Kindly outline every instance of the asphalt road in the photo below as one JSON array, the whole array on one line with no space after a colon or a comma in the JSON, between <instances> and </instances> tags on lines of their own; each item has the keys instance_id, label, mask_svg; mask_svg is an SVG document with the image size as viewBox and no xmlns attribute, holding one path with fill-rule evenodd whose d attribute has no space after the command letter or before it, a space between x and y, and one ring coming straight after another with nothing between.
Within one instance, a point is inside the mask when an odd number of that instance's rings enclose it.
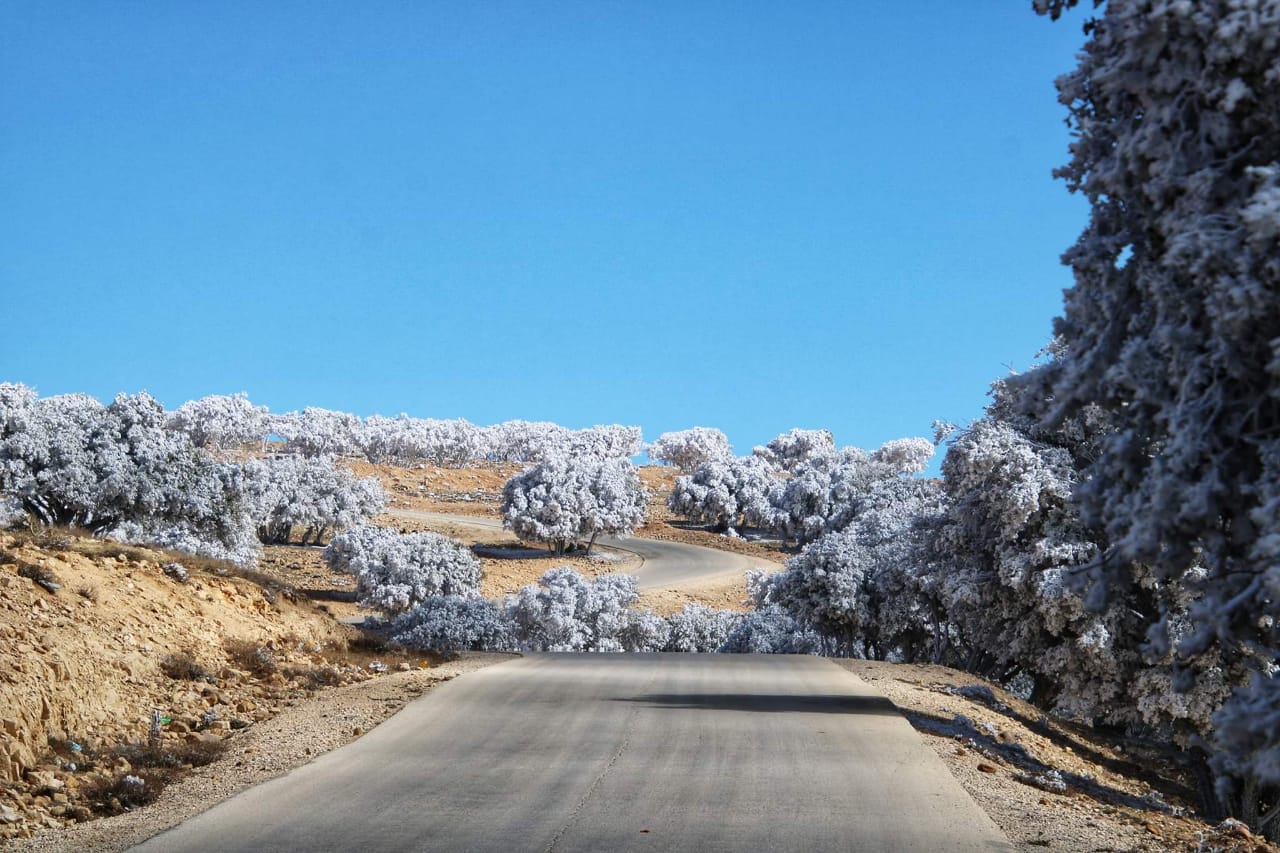
<instances>
[{"instance_id":1,"label":"asphalt road","mask_svg":"<svg viewBox=\"0 0 1280 853\"><path fill-rule=\"evenodd\" d=\"M730 552L680 543L634 537L623 538L608 536L598 538L597 544L634 554L642 558L642 567L630 573L636 576L639 589L677 589L722 581L740 580L749 569L781 569L777 565ZM501 520L491 518L394 509L391 514L424 521L443 521L486 528L501 529Z\"/></svg>"},{"instance_id":2,"label":"asphalt road","mask_svg":"<svg viewBox=\"0 0 1280 853\"><path fill-rule=\"evenodd\" d=\"M1014 849L891 705L854 676L821 658L735 655L579 655L533 655L476 672L442 685L360 739L284 776L258 786L136 848L143 851L604 851L954 851Z\"/></svg>"}]
</instances>

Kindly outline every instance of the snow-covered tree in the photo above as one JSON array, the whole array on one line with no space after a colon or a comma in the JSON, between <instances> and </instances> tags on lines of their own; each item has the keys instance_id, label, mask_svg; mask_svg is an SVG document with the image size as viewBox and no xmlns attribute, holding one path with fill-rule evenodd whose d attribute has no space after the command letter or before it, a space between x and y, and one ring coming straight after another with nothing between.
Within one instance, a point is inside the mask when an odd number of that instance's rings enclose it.
<instances>
[{"instance_id":1,"label":"snow-covered tree","mask_svg":"<svg viewBox=\"0 0 1280 853\"><path fill-rule=\"evenodd\" d=\"M674 465L687 472L693 472L706 463L733 457L732 448L725 434L718 429L696 426L689 429L664 433L647 448L650 459Z\"/></svg>"},{"instance_id":2,"label":"snow-covered tree","mask_svg":"<svg viewBox=\"0 0 1280 853\"><path fill-rule=\"evenodd\" d=\"M263 442L270 430L270 422L267 407L253 405L245 393L228 396L212 395L185 403L169 415L167 424L169 428L186 434L197 447L212 449L234 449L244 445Z\"/></svg>"},{"instance_id":3,"label":"snow-covered tree","mask_svg":"<svg viewBox=\"0 0 1280 853\"><path fill-rule=\"evenodd\" d=\"M31 389L18 385L0 385L0 490L41 523L75 525L99 534L128 535L138 541L155 541L174 547L251 563L256 553L249 509L238 467L220 462L193 446L185 434L166 429L164 409L148 394L119 395L108 407L85 395L65 395L39 399Z\"/></svg>"},{"instance_id":4,"label":"snow-covered tree","mask_svg":"<svg viewBox=\"0 0 1280 853\"><path fill-rule=\"evenodd\" d=\"M812 626L824 639L824 647L833 654L881 659L936 659L945 642L947 626L935 601L927 594L927 570L919 540L923 527L941 512L942 499L937 481L889 477L870 481L851 504L853 509L840 530L819 537L787 562L786 572L754 584L756 597L779 603L802 625Z\"/></svg>"},{"instance_id":5,"label":"snow-covered tree","mask_svg":"<svg viewBox=\"0 0 1280 853\"><path fill-rule=\"evenodd\" d=\"M369 461L376 463L392 463L406 466L421 461L426 461L436 465L454 467L464 465L483 456L482 430L463 419L445 420L411 418L403 414L394 419L376 415L366 418L355 432L356 444Z\"/></svg>"},{"instance_id":6,"label":"snow-covered tree","mask_svg":"<svg viewBox=\"0 0 1280 853\"><path fill-rule=\"evenodd\" d=\"M774 604L748 612L738 619L717 651L725 653L774 654L819 654L821 650L821 638L816 632L791 616L782 606Z\"/></svg>"},{"instance_id":7,"label":"snow-covered tree","mask_svg":"<svg viewBox=\"0 0 1280 853\"><path fill-rule=\"evenodd\" d=\"M717 610L700 604L686 604L680 612L667 617L671 632L663 651L671 652L709 653L719 651L744 615L733 611Z\"/></svg>"},{"instance_id":8,"label":"snow-covered tree","mask_svg":"<svg viewBox=\"0 0 1280 853\"><path fill-rule=\"evenodd\" d=\"M252 460L246 465L247 485L260 538L267 543L290 542L295 530L299 532L302 544L318 544L332 532L359 524L382 511L385 505L385 494L377 478L358 479L347 469L336 465L330 457L286 456L267 460Z\"/></svg>"},{"instance_id":9,"label":"snow-covered tree","mask_svg":"<svg viewBox=\"0 0 1280 853\"><path fill-rule=\"evenodd\" d=\"M1188 581L1201 593L1179 651L1188 661L1216 649L1255 668L1261 680L1236 694L1241 707L1256 707L1261 695L1280 686L1266 671L1280 655L1280 597L1273 595L1280 545L1280 323L1280 77L1273 62L1280 42L1280 4L1273 0L1212 0L1160 3L1144 0L1110 0L1094 22L1077 68L1057 81L1073 129L1072 160L1058 173L1091 203L1090 223L1064 258L1076 278L1055 329L1070 353L1034 379L1056 403L1046 420L1052 424L1087 406L1098 406L1116 420L1116 430L1103 439L1076 492L1083 523L1106 533L1108 557L1095 563L1096 598L1123 602L1140 594L1148 569L1157 584ZM1218 765L1230 809L1280 838L1280 758L1245 760L1226 751ZM1038 10L1057 16L1071 0L1037 0ZM1234 713L1229 702L1217 717L1229 729Z\"/></svg>"},{"instance_id":10,"label":"snow-covered tree","mask_svg":"<svg viewBox=\"0 0 1280 853\"><path fill-rule=\"evenodd\" d=\"M441 596L475 597L479 595L482 567L478 558L464 545L443 535L427 532L401 534L395 531L370 525L363 525L336 535L325 550L326 561L332 569L353 574L357 579L357 598L362 606L394 614L405 613L430 598Z\"/></svg>"},{"instance_id":11,"label":"snow-covered tree","mask_svg":"<svg viewBox=\"0 0 1280 853\"><path fill-rule=\"evenodd\" d=\"M585 539L588 552L600 534L629 534L646 519L648 494L641 483L636 469L628 460L616 458L601 460L591 457L554 457L510 479L504 486L502 506L504 525L523 540L547 543L558 555Z\"/></svg>"},{"instance_id":12,"label":"snow-covered tree","mask_svg":"<svg viewBox=\"0 0 1280 853\"><path fill-rule=\"evenodd\" d=\"M872 461L885 465L900 474L909 475L923 472L935 453L935 444L927 439L919 437L912 437L888 441L870 455Z\"/></svg>"},{"instance_id":13,"label":"snow-covered tree","mask_svg":"<svg viewBox=\"0 0 1280 853\"><path fill-rule=\"evenodd\" d=\"M533 585L528 585L506 599L505 608L508 617L514 624L515 636L521 647L536 651L625 651L624 637L634 633L634 624L628 609L638 598L635 577L624 575L604 575L588 581L568 566L549 570Z\"/></svg>"},{"instance_id":14,"label":"snow-covered tree","mask_svg":"<svg viewBox=\"0 0 1280 853\"><path fill-rule=\"evenodd\" d=\"M419 602L410 610L397 617L391 626L390 634L392 641L406 647L436 651L470 650L475 651L512 651L516 646L512 633L512 624L498 607L486 599L451 595L429 597Z\"/></svg>"},{"instance_id":15,"label":"snow-covered tree","mask_svg":"<svg viewBox=\"0 0 1280 853\"><path fill-rule=\"evenodd\" d=\"M835 453L836 447L832 433L828 430L809 430L794 428L788 432L778 435L765 446L753 448L753 453L778 470L792 471L816 458L828 456Z\"/></svg>"},{"instance_id":16,"label":"snow-covered tree","mask_svg":"<svg viewBox=\"0 0 1280 853\"><path fill-rule=\"evenodd\" d=\"M811 455L795 465L792 475L772 488L769 494L770 509L767 514L773 526L802 546L824 534L841 530L861 511L863 499L879 484L922 471L933 453L933 443L921 438L906 438L888 442L870 455L858 448L849 447L823 455Z\"/></svg>"},{"instance_id":17,"label":"snow-covered tree","mask_svg":"<svg viewBox=\"0 0 1280 853\"><path fill-rule=\"evenodd\" d=\"M695 522L708 525L720 533L741 525L769 526L770 514L769 493L776 485L768 464L755 457L738 457L726 456L712 459L699 466L693 474L678 477L667 504L671 511Z\"/></svg>"},{"instance_id":18,"label":"snow-covered tree","mask_svg":"<svg viewBox=\"0 0 1280 853\"><path fill-rule=\"evenodd\" d=\"M287 451L309 456L338 456L351 455L359 452L359 436L361 429L361 420L357 415L315 407L305 407L301 413L295 412L270 416L270 431L284 439Z\"/></svg>"}]
</instances>

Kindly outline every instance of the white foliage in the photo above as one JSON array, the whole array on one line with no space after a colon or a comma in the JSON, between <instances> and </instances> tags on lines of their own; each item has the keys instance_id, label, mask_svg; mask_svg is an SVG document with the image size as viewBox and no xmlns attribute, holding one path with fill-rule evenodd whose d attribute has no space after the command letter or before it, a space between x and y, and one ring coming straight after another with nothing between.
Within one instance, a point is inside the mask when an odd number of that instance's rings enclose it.
<instances>
[{"instance_id":1,"label":"white foliage","mask_svg":"<svg viewBox=\"0 0 1280 853\"><path fill-rule=\"evenodd\" d=\"M710 525L714 530L723 531L742 524L769 526L771 511L768 496L776 482L767 463L755 457L742 458L726 456L712 459L702 464L693 474L679 477L668 500L670 510L695 522Z\"/></svg>"},{"instance_id":2,"label":"white foliage","mask_svg":"<svg viewBox=\"0 0 1280 853\"><path fill-rule=\"evenodd\" d=\"M508 617L513 622L515 636L521 647L537 651L625 651L624 639L650 635L643 625L637 628L628 609L638 598L634 577L623 575L603 575L589 582L568 566L551 569L541 577L536 585L527 585L516 594L507 596L504 607Z\"/></svg>"},{"instance_id":3,"label":"white foliage","mask_svg":"<svg viewBox=\"0 0 1280 853\"><path fill-rule=\"evenodd\" d=\"M252 460L245 467L254 516L262 542L289 542L295 529L299 529L302 543L318 543L331 532L359 524L382 511L385 505L385 494L377 478L358 479L347 469L336 465L330 457L287 456L266 460Z\"/></svg>"},{"instance_id":4,"label":"white foliage","mask_svg":"<svg viewBox=\"0 0 1280 853\"><path fill-rule=\"evenodd\" d=\"M213 395L187 402L168 415L167 427L185 433L197 447L212 449L233 449L247 444L263 442L270 431L270 420L267 408L253 405L244 393L229 396Z\"/></svg>"},{"instance_id":5,"label":"white foliage","mask_svg":"<svg viewBox=\"0 0 1280 853\"><path fill-rule=\"evenodd\" d=\"M405 613L429 598L440 596L478 597L482 571L480 560L462 544L439 534L425 532L404 534L371 525L364 525L337 535L325 550L326 561L332 569L353 574L357 577L357 597L362 606L394 614Z\"/></svg>"},{"instance_id":6,"label":"white foliage","mask_svg":"<svg viewBox=\"0 0 1280 853\"><path fill-rule=\"evenodd\" d=\"M828 456L836 452L836 448L833 435L828 429L810 430L795 428L786 433L780 434L763 447L755 447L752 453L779 470L792 471L818 457Z\"/></svg>"},{"instance_id":7,"label":"white foliage","mask_svg":"<svg viewBox=\"0 0 1280 853\"><path fill-rule=\"evenodd\" d=\"M737 620L723 643L717 650L722 653L777 654L819 654L821 650L821 639L816 632L796 620L780 605L771 605L764 608L751 611Z\"/></svg>"},{"instance_id":8,"label":"white foliage","mask_svg":"<svg viewBox=\"0 0 1280 853\"><path fill-rule=\"evenodd\" d=\"M1043 420L1050 425L1090 405L1114 419L1114 430L1100 439L1076 493L1083 523L1105 534L1111 558L1093 572L1098 600L1141 601L1149 575L1159 587L1190 582L1199 597L1190 609L1190 631L1176 650L1189 665L1202 656L1220 653L1234 683L1247 669L1261 673L1280 656L1280 599L1268 593L1267 575L1275 570L1273 537L1280 535L1280 380L1280 254L1275 240L1280 228L1280 13L1278 0L1206 0L1160 3L1111 0L1091 30L1077 67L1056 82L1074 132L1070 162L1057 173L1091 204L1090 223L1063 257L1075 275L1055 330L1068 354L1028 381L1044 388L1035 397L1055 401ZM1256 813L1260 802L1280 803L1280 775L1223 781L1241 797L1224 805L1239 813ZM1216 766L1244 768L1251 775L1280 761L1220 754ZM1056 17L1068 1L1040 0L1038 8ZM1253 702L1252 693L1239 689L1228 702Z\"/></svg>"},{"instance_id":9,"label":"white foliage","mask_svg":"<svg viewBox=\"0 0 1280 853\"><path fill-rule=\"evenodd\" d=\"M507 651L516 648L511 632L511 624L499 608L486 599L451 595L427 597L392 623L390 633L392 641L406 647L437 651L469 650L474 651Z\"/></svg>"},{"instance_id":10,"label":"white foliage","mask_svg":"<svg viewBox=\"0 0 1280 853\"><path fill-rule=\"evenodd\" d=\"M731 445L723 432L718 429L696 426L689 429L664 433L647 448L650 459L675 465L688 473L709 462L726 460L733 456Z\"/></svg>"},{"instance_id":11,"label":"white foliage","mask_svg":"<svg viewBox=\"0 0 1280 853\"><path fill-rule=\"evenodd\" d=\"M590 456L580 457L553 456L537 466L511 478L504 487L502 506L504 525L523 540L548 543L558 554L582 540L588 540L588 550L600 534L628 534L643 523L646 517L648 496L633 465L626 459L615 458L601 460Z\"/></svg>"},{"instance_id":12,"label":"white foliage","mask_svg":"<svg viewBox=\"0 0 1280 853\"><path fill-rule=\"evenodd\" d=\"M909 475L923 472L936 451L934 443L925 438L915 437L890 440L870 455L871 460L887 466L900 474Z\"/></svg>"},{"instance_id":13,"label":"white foliage","mask_svg":"<svg viewBox=\"0 0 1280 853\"><path fill-rule=\"evenodd\" d=\"M663 650L669 652L709 653L718 651L724 645L743 614L730 611L716 610L699 604L686 604L680 612L668 617L670 633L667 643Z\"/></svg>"}]
</instances>

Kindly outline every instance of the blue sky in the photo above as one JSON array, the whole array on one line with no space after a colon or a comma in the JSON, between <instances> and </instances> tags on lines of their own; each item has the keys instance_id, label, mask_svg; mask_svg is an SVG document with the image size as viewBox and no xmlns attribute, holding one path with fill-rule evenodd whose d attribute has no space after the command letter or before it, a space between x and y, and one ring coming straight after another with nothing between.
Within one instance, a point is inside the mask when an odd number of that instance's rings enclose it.
<instances>
[{"instance_id":1,"label":"blue sky","mask_svg":"<svg viewBox=\"0 0 1280 853\"><path fill-rule=\"evenodd\" d=\"M0 5L0 284L7 320L0 329L0 380L27 382L43 394L148 390L170 407L202 395L243 391L275 412L315 405L367 414L463 417L482 424L511 419L643 425L647 437L696 424L723 428L741 453L792 426L831 428L839 442L870 447L902 435L927 435L933 418L963 421L980 415L988 384L1012 366L1026 366L1047 338L1070 278L1057 259L1085 224L1086 206L1050 175L1067 157L1068 135L1052 84L1082 44L1079 13L1054 24L1031 13L1029 2L927 3L514 2L420 3L14 3Z\"/></svg>"}]
</instances>

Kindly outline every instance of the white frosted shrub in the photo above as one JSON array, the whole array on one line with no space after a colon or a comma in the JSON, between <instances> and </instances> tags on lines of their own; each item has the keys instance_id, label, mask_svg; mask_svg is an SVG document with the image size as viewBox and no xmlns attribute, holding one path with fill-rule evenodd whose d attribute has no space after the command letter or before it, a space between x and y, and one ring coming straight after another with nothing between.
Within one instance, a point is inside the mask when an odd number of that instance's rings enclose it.
<instances>
[{"instance_id":1,"label":"white frosted shrub","mask_svg":"<svg viewBox=\"0 0 1280 853\"><path fill-rule=\"evenodd\" d=\"M678 477L666 504L672 512L721 532L743 525L768 526L771 512L768 496L776 484L766 463L754 457L720 457L704 463L691 475Z\"/></svg>"},{"instance_id":2,"label":"white frosted shrub","mask_svg":"<svg viewBox=\"0 0 1280 853\"><path fill-rule=\"evenodd\" d=\"M718 429L696 426L689 429L664 433L647 448L651 459L673 465L691 473L706 463L733 457L732 448L725 434Z\"/></svg>"},{"instance_id":3,"label":"white frosted shrub","mask_svg":"<svg viewBox=\"0 0 1280 853\"><path fill-rule=\"evenodd\" d=\"M681 611L668 617L670 633L667 643L663 650L669 652L709 653L718 651L724 644L743 614L731 611L716 610L702 605L686 604Z\"/></svg>"},{"instance_id":4,"label":"white frosted shrub","mask_svg":"<svg viewBox=\"0 0 1280 853\"><path fill-rule=\"evenodd\" d=\"M649 630L634 623L628 608L638 597L634 576L603 575L590 582L569 567L560 567L546 572L535 585L528 585L515 594L507 596L504 607L508 617L514 624L515 636L521 647L536 651L625 651L624 638L643 637Z\"/></svg>"},{"instance_id":5,"label":"white frosted shrub","mask_svg":"<svg viewBox=\"0 0 1280 853\"><path fill-rule=\"evenodd\" d=\"M753 454L779 470L792 471L816 458L830 455L836 452L836 447L832 433L828 430L808 430L796 428L777 436L766 445L753 449Z\"/></svg>"},{"instance_id":6,"label":"white frosted shrub","mask_svg":"<svg viewBox=\"0 0 1280 853\"><path fill-rule=\"evenodd\" d=\"M168 415L167 424L169 428L186 434L196 446L212 449L232 449L262 442L271 430L267 407L253 406L245 393L233 395L213 395L187 402Z\"/></svg>"},{"instance_id":7,"label":"white frosted shrub","mask_svg":"<svg viewBox=\"0 0 1280 853\"><path fill-rule=\"evenodd\" d=\"M512 478L504 485L502 504L504 526L522 540L545 543L557 554L562 554L584 540L589 552L599 535L626 535L645 522L648 496L633 465L626 459L599 460L589 457L568 457L556 456Z\"/></svg>"},{"instance_id":8,"label":"white frosted shrub","mask_svg":"<svg viewBox=\"0 0 1280 853\"><path fill-rule=\"evenodd\" d=\"M776 654L819 654L821 650L821 639L817 633L796 620L780 605L772 605L748 612L738 619L717 651L724 653Z\"/></svg>"},{"instance_id":9,"label":"white frosted shrub","mask_svg":"<svg viewBox=\"0 0 1280 853\"><path fill-rule=\"evenodd\" d=\"M332 532L359 524L382 511L386 501L385 492L376 478L358 478L350 471L338 465L329 457L285 456L271 459L250 461L245 467L254 514L261 540L268 543L290 542L294 531L300 531L301 544L318 544Z\"/></svg>"},{"instance_id":10,"label":"white frosted shrub","mask_svg":"<svg viewBox=\"0 0 1280 853\"><path fill-rule=\"evenodd\" d=\"M326 549L326 560L332 569L354 574L357 579L357 598L362 606L395 615L411 610L426 599L438 596L478 597L482 571L480 560L461 543L438 534L426 532L402 534L370 526L363 526L336 536Z\"/></svg>"},{"instance_id":11,"label":"white frosted shrub","mask_svg":"<svg viewBox=\"0 0 1280 853\"><path fill-rule=\"evenodd\" d=\"M511 624L499 607L486 599L453 595L440 595L426 598L416 604L412 609L397 617L391 626L390 634L392 641L407 647L436 651L507 651L515 648Z\"/></svg>"}]
</instances>

